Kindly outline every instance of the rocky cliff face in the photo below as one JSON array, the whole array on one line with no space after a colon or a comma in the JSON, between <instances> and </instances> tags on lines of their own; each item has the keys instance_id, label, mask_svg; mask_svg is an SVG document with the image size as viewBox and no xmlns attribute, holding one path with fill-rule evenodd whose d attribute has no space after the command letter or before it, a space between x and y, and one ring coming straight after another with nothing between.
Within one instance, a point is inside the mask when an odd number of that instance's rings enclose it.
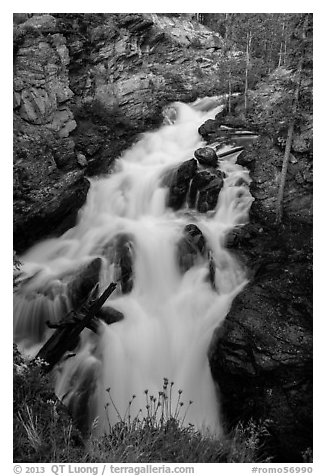
<instances>
[{"instance_id":1,"label":"rocky cliff face","mask_svg":"<svg viewBox=\"0 0 326 476\"><path fill-rule=\"evenodd\" d=\"M276 461L301 462L305 451L312 446L312 260L312 237L310 225L288 224L280 228L265 226L257 222L245 226L236 236L230 246L248 267L250 280L247 286L236 298L221 328L217 330L211 349L211 366L213 374L220 386L225 417L228 425L239 420L246 421L251 419L265 421L270 434L267 440L267 452L275 457Z\"/></svg>"},{"instance_id":2,"label":"rocky cliff face","mask_svg":"<svg viewBox=\"0 0 326 476\"><path fill-rule=\"evenodd\" d=\"M237 296L221 328L217 329L211 345L210 360L213 376L219 382L226 425L230 426L239 421L248 421L252 419L265 422L269 432L266 451L274 456L276 461L298 462L303 461L303 453L312 446L312 176L311 148L298 152L294 143L286 181L283 224L275 226L275 210L278 184L284 151L274 138L265 135L247 145L238 158L238 163L249 168L252 181L250 188L255 199L251 207L249 224L233 232L229 237L227 245L246 265L249 275L249 282L245 289ZM208 141L222 140L233 142L232 134L219 126L225 122L239 126L239 117L227 121L222 115L202 126L199 130Z\"/></svg>"},{"instance_id":3,"label":"rocky cliff face","mask_svg":"<svg viewBox=\"0 0 326 476\"><path fill-rule=\"evenodd\" d=\"M61 14L49 15L15 14L14 22L14 246L21 251L38 239L55 232L61 232L74 222L77 210L84 202L89 185L85 176L106 172L116 157L135 140L138 133L154 127L162 121L162 108L169 102L178 100L187 101L216 92L218 85L216 63L222 43L220 38L201 25L180 18L174 19L153 14Z\"/></svg>"},{"instance_id":4,"label":"rocky cliff face","mask_svg":"<svg viewBox=\"0 0 326 476\"><path fill-rule=\"evenodd\" d=\"M276 215L276 205L278 189L278 185L280 180L284 150L274 144L271 138L263 136L254 144L247 148L239 158L238 163L249 168L253 181L251 187L251 192L255 200L252 207L251 215L256 217L263 223L274 223ZM312 161L310 155L293 151L291 155L288 168L286 186L284 196L283 209L286 220L312 225L313 205L313 182Z\"/></svg>"}]
</instances>

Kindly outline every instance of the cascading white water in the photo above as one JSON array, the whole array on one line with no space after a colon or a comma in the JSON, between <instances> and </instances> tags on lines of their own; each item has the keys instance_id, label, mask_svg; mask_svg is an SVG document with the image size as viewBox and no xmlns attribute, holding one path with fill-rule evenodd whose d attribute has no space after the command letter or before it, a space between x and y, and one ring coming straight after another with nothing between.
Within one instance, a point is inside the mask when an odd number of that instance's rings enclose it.
<instances>
[{"instance_id":1,"label":"cascading white water","mask_svg":"<svg viewBox=\"0 0 326 476\"><path fill-rule=\"evenodd\" d=\"M171 399L172 408L176 408L181 399L187 407L188 400L193 402L186 412L184 423L219 434L220 430L218 399L210 371L207 353L214 329L222 322L235 296L247 281L241 267L224 247L225 235L236 225L245 223L252 199L248 191L249 173L236 163L236 153L220 161L219 167L226 175L216 209L205 214L185 208L176 212L166 206L168 188L162 185L162 178L167 171L193 156L194 150L205 145L197 131L200 125L221 110L221 106L212 107L212 99L205 98L190 105L179 103L172 105L177 119L171 119L157 131L144 134L141 139L116 162L115 171L110 175L92 180L86 204L80 211L77 225L58 238L46 240L30 249L21 259L23 263L23 277L28 278L15 298L14 323L16 339L27 353L34 355L52 331L46 328L45 320L56 322L69 307L64 278L95 258L101 256L100 293L116 278L116 270L108 249L114 238L122 233L132 237L135 260L134 267L134 285L130 293L123 294L117 290L109 299L109 305L123 313L125 319L110 325L102 323L98 335L84 329L75 357L64 361L58 370L56 393L73 409L82 409L90 423L98 415L98 430L105 431L127 411L133 419L141 410L146 414L146 397L143 392L148 388L148 395L156 395L161 391L164 377L174 384ZM208 262L202 258L183 274L178 267L176 256L177 245L185 225L195 223L205 237L215 261L215 290L207 279ZM131 406L128 402L135 396ZM110 396L106 390L110 386Z\"/></svg>"}]
</instances>

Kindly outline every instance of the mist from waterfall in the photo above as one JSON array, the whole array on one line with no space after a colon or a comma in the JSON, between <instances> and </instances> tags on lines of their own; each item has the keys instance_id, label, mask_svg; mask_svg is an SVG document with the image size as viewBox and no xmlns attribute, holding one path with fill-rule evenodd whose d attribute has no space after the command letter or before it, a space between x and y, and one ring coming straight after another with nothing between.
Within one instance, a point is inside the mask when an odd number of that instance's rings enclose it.
<instances>
[{"instance_id":1,"label":"mist from waterfall","mask_svg":"<svg viewBox=\"0 0 326 476\"><path fill-rule=\"evenodd\" d=\"M77 224L60 237L46 240L34 246L21 257L24 283L14 301L14 337L26 354L34 355L53 331L46 326L46 321L58 322L69 307L65 277L70 276L95 258L101 257L100 293L113 281L120 279L112 254L112 244L117 236L125 235L131 237L134 260L134 283L130 292L124 294L119 286L106 303L124 314L124 319L111 325L101 322L97 335L86 328L82 333L75 356L63 361L56 369L56 394L75 412L84 412L89 425L98 417L97 430L102 433L127 413L133 418L140 414L145 415L148 395L157 396L162 389L164 377L172 385L171 407L179 410L185 425L192 423L196 428L218 434L221 430L217 388L212 378L207 355L214 329L222 323L234 298L246 283L245 271L225 247L226 236L234 226L246 223L252 199L248 187L250 181L248 171L235 163L237 153L219 160L219 168L225 175L224 184L215 210L203 213L187 207L174 211L166 206L169 190L163 179L167 173L192 157L195 150L206 145L198 133L198 127L209 118L213 118L222 108L218 100L205 98L192 104L175 103L166 109L165 123L156 131L143 134L137 143L124 153L111 173L103 177L89 179L91 184L86 203L79 213ZM212 253L215 270L214 286L208 281L209 265L206 259L200 258L185 272L180 271L177 258L177 245L182 237L184 226L194 223L202 232Z\"/></svg>"}]
</instances>

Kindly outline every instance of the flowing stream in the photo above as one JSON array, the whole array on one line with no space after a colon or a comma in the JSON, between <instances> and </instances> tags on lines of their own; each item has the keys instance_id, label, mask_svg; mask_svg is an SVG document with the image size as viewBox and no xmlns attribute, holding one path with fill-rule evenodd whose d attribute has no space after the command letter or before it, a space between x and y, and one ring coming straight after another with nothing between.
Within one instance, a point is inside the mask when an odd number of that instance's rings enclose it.
<instances>
[{"instance_id":1,"label":"flowing stream","mask_svg":"<svg viewBox=\"0 0 326 476\"><path fill-rule=\"evenodd\" d=\"M113 250L116 236L128 236L132 244L133 268L133 287L124 293L119 285L106 304L123 313L123 319L110 325L101 322L97 334L85 328L75 351L76 356L64 360L56 369L56 394L89 426L95 421L99 432L107 431L120 418L146 415L161 398L159 392L164 391L168 398L156 411L158 416L164 407L172 414L178 414L185 424L191 423L197 428L218 434L221 430L217 389L211 375L207 353L214 329L223 321L235 296L246 283L245 272L224 246L227 234L235 226L246 223L252 199L248 190L249 172L235 163L237 154L232 154L219 161L219 168L226 176L215 209L203 214L186 206L176 212L166 206L169 189L162 178L181 163L192 158L195 150L205 145L197 131L199 126L222 109L217 100L203 99L189 105L177 102L167 109L164 124L156 131L147 133L117 161L113 173L92 180L86 204L80 211L77 224L60 237L46 240L34 246L21 257L23 283L14 300L14 333L16 341L24 352L34 356L54 330L47 328L46 321L58 322L69 308L67 282L80 268L98 257L102 260L100 275L100 292L119 277ZM177 251L184 227L194 223L205 237L211 258L198 256L192 266L184 272L178 264ZM213 284L207 279L214 262Z\"/></svg>"}]
</instances>

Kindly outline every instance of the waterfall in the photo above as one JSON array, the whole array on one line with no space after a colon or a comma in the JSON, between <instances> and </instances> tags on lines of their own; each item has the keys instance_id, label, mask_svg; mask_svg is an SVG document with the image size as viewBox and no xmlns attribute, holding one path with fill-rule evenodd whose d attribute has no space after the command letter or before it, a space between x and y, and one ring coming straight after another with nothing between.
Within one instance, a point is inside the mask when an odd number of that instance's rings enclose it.
<instances>
[{"instance_id":1,"label":"waterfall","mask_svg":"<svg viewBox=\"0 0 326 476\"><path fill-rule=\"evenodd\" d=\"M191 104L175 103L166 109L165 122L158 130L144 134L116 163L114 171L106 176L90 179L91 184L86 203L79 213L77 224L58 238L48 239L34 246L22 256L22 284L14 299L14 336L22 350L33 357L53 331L45 322L57 323L72 308L69 284L79 269L100 257L99 292L103 292L110 282L118 280L120 284L106 304L123 314L123 319L110 325L101 321L97 333L84 329L74 355L56 367L56 393L87 426L96 419L99 433L108 431L111 425L127 414L132 418L140 414L146 415L149 396L156 398L166 383L171 408L178 411L185 425L191 423L198 429L216 434L221 432L218 392L211 375L207 353L214 329L222 323L234 298L247 282L244 270L224 246L226 237L231 228L246 223L252 199L248 190L249 176L247 171L235 163L237 154L232 154L219 161L219 168L224 175L224 182L215 210L201 213L187 206L175 211L166 205L169 189L163 178L183 162L192 158L195 150L205 145L197 131L202 122L215 116L222 108L217 99L207 98ZM209 254L196 256L190 266L182 270L178 248L185 226L194 223L204 236ZM127 258L132 269L131 280L122 285L121 263Z\"/></svg>"}]
</instances>

